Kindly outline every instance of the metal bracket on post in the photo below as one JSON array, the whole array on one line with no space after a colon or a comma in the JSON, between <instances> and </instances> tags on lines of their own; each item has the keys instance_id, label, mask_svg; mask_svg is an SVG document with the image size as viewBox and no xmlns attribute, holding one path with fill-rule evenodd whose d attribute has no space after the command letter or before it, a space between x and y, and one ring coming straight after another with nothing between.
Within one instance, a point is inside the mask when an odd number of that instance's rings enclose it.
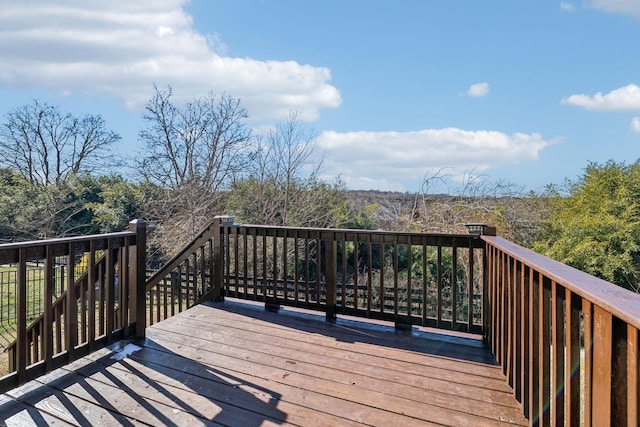
<instances>
[{"instance_id":1,"label":"metal bracket on post","mask_svg":"<svg viewBox=\"0 0 640 427\"><path fill-rule=\"evenodd\" d=\"M412 331L413 327L413 326L409 319L408 320L406 316L398 316L396 319L394 326L397 331Z\"/></svg>"}]
</instances>

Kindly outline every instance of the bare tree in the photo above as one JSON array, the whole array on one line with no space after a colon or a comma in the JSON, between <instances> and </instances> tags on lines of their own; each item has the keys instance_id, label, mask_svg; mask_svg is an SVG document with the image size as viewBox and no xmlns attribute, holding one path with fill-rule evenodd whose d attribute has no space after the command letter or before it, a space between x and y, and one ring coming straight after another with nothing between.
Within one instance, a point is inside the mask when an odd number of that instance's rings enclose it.
<instances>
[{"instance_id":1,"label":"bare tree","mask_svg":"<svg viewBox=\"0 0 640 427\"><path fill-rule=\"evenodd\" d=\"M235 184L229 199L229 206L245 221L275 225L296 226L335 226L331 218L333 208L344 201L344 195L340 196L342 183L329 184L321 181L319 177L322 166L322 157L317 144L317 135L315 131L305 126L298 113L292 112L285 121L276 123L272 130L258 142L258 149L247 175Z\"/></svg>"},{"instance_id":2,"label":"bare tree","mask_svg":"<svg viewBox=\"0 0 640 427\"><path fill-rule=\"evenodd\" d=\"M484 175L476 175L471 171L466 173L458 187L449 187L449 177L441 170L423 180L422 192L417 194L407 222L420 231L431 232L466 233L465 223L480 222L496 226L501 235L525 246L530 246L542 233L544 220L550 215L549 198L532 193L526 194L520 186L504 181L495 181Z\"/></svg>"},{"instance_id":3,"label":"bare tree","mask_svg":"<svg viewBox=\"0 0 640 427\"><path fill-rule=\"evenodd\" d=\"M295 188L299 188L301 183L313 183L317 181L318 174L322 165L322 159L315 156L318 152L317 135L315 131L304 126L299 113L292 111L286 121L277 123L267 136L266 143L262 145L259 155L262 176L279 188L282 196L282 208L280 213L282 217L282 225L288 225L289 207Z\"/></svg>"},{"instance_id":4,"label":"bare tree","mask_svg":"<svg viewBox=\"0 0 640 427\"><path fill-rule=\"evenodd\" d=\"M155 87L155 93L147 104L144 117L147 127L140 132L139 137L146 147L138 162L138 170L146 181L158 187L164 196L152 201L148 207L148 215L159 223L158 232L154 234L159 246L170 253L197 234L211 219L220 207L222 194L244 168L253 151L253 141L251 133L245 126L244 121L247 117L247 111L240 105L240 100L227 95L217 96L212 93L181 106L174 104L171 99L173 92L170 87L164 90Z\"/></svg>"},{"instance_id":5,"label":"bare tree","mask_svg":"<svg viewBox=\"0 0 640 427\"><path fill-rule=\"evenodd\" d=\"M145 143L145 153L139 164L141 173L150 181L163 187L176 190L187 185L195 185L200 189L215 193L228 184L235 174L243 169L250 151L251 133L245 126L244 121L248 116L239 99L224 95L218 97L211 93L204 97L195 99L181 108L177 106L171 101L172 89L161 90L155 87L155 93L148 103L143 117L148 127L140 132L140 140Z\"/></svg>"},{"instance_id":6,"label":"bare tree","mask_svg":"<svg viewBox=\"0 0 640 427\"><path fill-rule=\"evenodd\" d=\"M0 165L14 169L27 179L31 185L41 185L60 184L73 175L79 175L118 165L118 157L108 152L113 144L120 140L120 135L106 129L105 122L100 115L87 115L78 118L70 113L61 112L57 107L35 100L32 104L17 108L7 114L7 120L0 129Z\"/></svg>"}]
</instances>

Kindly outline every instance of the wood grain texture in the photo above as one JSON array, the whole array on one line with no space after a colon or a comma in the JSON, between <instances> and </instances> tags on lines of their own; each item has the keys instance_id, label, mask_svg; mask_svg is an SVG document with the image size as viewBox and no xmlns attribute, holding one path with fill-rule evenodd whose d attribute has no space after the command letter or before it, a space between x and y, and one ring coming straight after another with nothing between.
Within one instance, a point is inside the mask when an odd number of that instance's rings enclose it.
<instances>
[{"instance_id":1,"label":"wood grain texture","mask_svg":"<svg viewBox=\"0 0 640 427\"><path fill-rule=\"evenodd\" d=\"M147 328L145 340L136 341L137 351L127 354L127 342L119 342L68 365L0 397L0 424L18 421L23 425L37 425L40 420L59 420L60 425L227 425L250 426L285 425L312 426L388 425L409 426L449 425L493 426L526 424L511 390L506 384L501 368L479 340L463 334L439 335L422 328L398 333L390 323L357 321L341 317L333 324L325 322L323 315L286 308L277 313L266 312L261 305L235 302L228 299L223 303L202 304Z\"/></svg>"}]
</instances>

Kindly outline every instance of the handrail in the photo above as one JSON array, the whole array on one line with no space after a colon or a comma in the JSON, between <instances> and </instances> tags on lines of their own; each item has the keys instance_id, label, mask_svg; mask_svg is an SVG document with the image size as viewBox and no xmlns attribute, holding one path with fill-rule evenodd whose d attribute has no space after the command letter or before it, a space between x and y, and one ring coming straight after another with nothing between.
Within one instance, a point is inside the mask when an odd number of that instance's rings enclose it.
<instances>
[{"instance_id":1,"label":"handrail","mask_svg":"<svg viewBox=\"0 0 640 427\"><path fill-rule=\"evenodd\" d=\"M165 277L191 257L192 257L193 253L199 249L214 236L215 227L219 225L217 222L213 221L190 242L184 247L172 258L158 270L153 273L147 280L146 285L146 292L148 292L155 286Z\"/></svg>"},{"instance_id":2,"label":"handrail","mask_svg":"<svg viewBox=\"0 0 640 427\"><path fill-rule=\"evenodd\" d=\"M640 330L640 295L562 263L539 254L498 236L482 236L483 240L493 246L498 247L506 254L521 262L525 263L536 270L542 272L547 277L578 295L605 309L613 315Z\"/></svg>"},{"instance_id":3,"label":"handrail","mask_svg":"<svg viewBox=\"0 0 640 427\"><path fill-rule=\"evenodd\" d=\"M216 217L212 222L176 255L161 268L146 279L145 290L147 309L146 325L151 325L209 299L220 299L222 294L221 278L215 276L217 271L221 271L220 264L220 218Z\"/></svg>"},{"instance_id":4,"label":"handrail","mask_svg":"<svg viewBox=\"0 0 640 427\"><path fill-rule=\"evenodd\" d=\"M0 379L0 391L4 391L68 363L101 347L111 340L127 336L144 337L145 316L144 303L144 267L146 256L146 223L136 219L130 223L129 231L105 234L7 244L0 245L0 264L16 264L16 339L10 350L2 356L9 358L10 371ZM32 322L27 320L27 263L40 262L43 269L41 288L44 304L41 314ZM54 266L60 264L65 266L66 275L60 276L56 274ZM65 291L54 299L53 289L59 285ZM86 270L76 271L81 259L86 259Z\"/></svg>"},{"instance_id":5,"label":"handrail","mask_svg":"<svg viewBox=\"0 0 640 427\"><path fill-rule=\"evenodd\" d=\"M94 249L99 250L106 249L106 239L111 239L115 241L130 239L135 236L135 232L128 231L99 234L61 238L0 244L0 264L15 264L19 262L20 258L19 254L21 250L25 251L26 260L44 259L46 256L46 248L50 248L51 256L63 256L68 254L68 249L69 245L73 245L77 249L83 249L87 252L92 241L97 245Z\"/></svg>"},{"instance_id":6,"label":"handrail","mask_svg":"<svg viewBox=\"0 0 640 427\"><path fill-rule=\"evenodd\" d=\"M495 236L408 233L376 230L330 229L231 224L218 217L165 266L147 279L145 269L146 227L143 221L133 222L127 232L0 245L0 263L15 263L18 267L18 337L15 347L15 372L0 380L2 391L86 354L112 338L133 335L144 337L144 326L164 319L207 299L227 296L262 301L270 310L286 304L325 312L328 322L343 314L393 321L399 329L417 325L482 334L505 374L505 378L532 425L638 425L640 402L640 296ZM36 326L26 324L26 263L35 260L45 260L45 309ZM71 299L67 293L54 301L51 294L54 258L60 256L66 266L76 297ZM89 253L88 270L79 277L74 276L75 254ZM53 336L55 329L64 327L64 336ZM105 251L102 259L96 251Z\"/></svg>"},{"instance_id":7,"label":"handrail","mask_svg":"<svg viewBox=\"0 0 640 427\"><path fill-rule=\"evenodd\" d=\"M225 295L262 301L274 309L281 305L291 305L325 312L328 320L334 320L337 313L393 321L399 329L415 325L482 333L483 327L482 251L485 245L477 236L353 229L327 229L300 227L285 227L238 224L221 225Z\"/></svg>"},{"instance_id":8,"label":"handrail","mask_svg":"<svg viewBox=\"0 0 640 427\"><path fill-rule=\"evenodd\" d=\"M639 426L640 362L638 347L640 320L640 295L634 293L521 247L503 238L482 236L486 243L487 265L486 273L489 320L487 341L502 368L517 400L521 402L524 415L528 417L532 425L594 425Z\"/></svg>"},{"instance_id":9,"label":"handrail","mask_svg":"<svg viewBox=\"0 0 640 427\"><path fill-rule=\"evenodd\" d=\"M32 321L32 323L27 327L26 332L28 343L28 347L32 345L34 340L39 339L39 335L33 332L42 330L45 325L45 313L42 313ZM88 284L89 270L88 268L75 281L73 285L74 294L76 299L84 297L81 292L81 286ZM52 302L52 311L62 313L62 310L66 304L66 300L68 293L65 291ZM17 339L6 347L6 352L8 353L10 370L14 370L16 366L15 353L15 349L18 341ZM101 264L105 264L106 256L104 253L95 263L95 269L101 268ZM33 363L40 360L38 354L32 355L30 352L27 363Z\"/></svg>"}]
</instances>

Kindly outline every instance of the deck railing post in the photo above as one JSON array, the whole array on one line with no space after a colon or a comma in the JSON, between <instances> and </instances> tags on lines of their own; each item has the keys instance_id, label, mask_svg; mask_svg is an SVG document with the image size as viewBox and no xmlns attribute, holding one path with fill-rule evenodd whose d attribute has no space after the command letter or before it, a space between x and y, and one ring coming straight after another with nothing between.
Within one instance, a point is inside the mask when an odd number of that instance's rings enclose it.
<instances>
[{"instance_id":1,"label":"deck railing post","mask_svg":"<svg viewBox=\"0 0 640 427\"><path fill-rule=\"evenodd\" d=\"M131 258L130 263L130 277L133 281L132 285L129 289L129 299L130 309L135 310L135 313L131 313L130 320L135 320L135 338L144 338L146 327L146 242L147 224L144 220L136 219L129 222L129 230L136 233L136 245L134 250L129 252Z\"/></svg>"},{"instance_id":2,"label":"deck railing post","mask_svg":"<svg viewBox=\"0 0 640 427\"><path fill-rule=\"evenodd\" d=\"M213 237L214 242L213 251L213 262L214 270L212 299L215 301L224 301L224 294L223 290L224 286L224 261L223 257L224 253L224 243L222 230L223 224L223 216L215 216L213 223L214 230Z\"/></svg>"},{"instance_id":3,"label":"deck railing post","mask_svg":"<svg viewBox=\"0 0 640 427\"><path fill-rule=\"evenodd\" d=\"M482 330L484 344L488 346L493 336L493 334L490 316L489 282L490 267L489 266L490 261L488 256L487 243L485 242L482 249L483 276L482 283L482 322L483 332Z\"/></svg>"},{"instance_id":4,"label":"deck railing post","mask_svg":"<svg viewBox=\"0 0 640 427\"><path fill-rule=\"evenodd\" d=\"M336 243L334 232L329 231L324 233L323 234L323 241L325 245L325 270L326 306L326 322L334 322L336 318L336 290L337 268L337 241Z\"/></svg>"},{"instance_id":5,"label":"deck railing post","mask_svg":"<svg viewBox=\"0 0 640 427\"><path fill-rule=\"evenodd\" d=\"M492 326L490 321L489 302L489 263L492 262L487 254L487 244L485 243L482 248L483 266L483 277L482 282L483 286L482 299L482 329L483 340L487 345L492 338L493 331L491 330ZM496 227L482 223L467 223L466 226L470 235L480 239L482 235L491 236L496 236Z\"/></svg>"}]
</instances>

